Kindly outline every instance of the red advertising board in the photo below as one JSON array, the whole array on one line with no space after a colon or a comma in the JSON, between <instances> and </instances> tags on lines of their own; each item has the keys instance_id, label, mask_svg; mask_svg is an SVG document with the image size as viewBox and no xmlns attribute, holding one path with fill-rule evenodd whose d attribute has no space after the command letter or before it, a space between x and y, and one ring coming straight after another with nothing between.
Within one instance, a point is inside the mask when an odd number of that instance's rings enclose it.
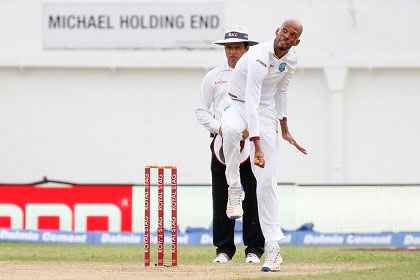
<instances>
[{"instance_id":1,"label":"red advertising board","mask_svg":"<svg viewBox=\"0 0 420 280\"><path fill-rule=\"evenodd\" d=\"M132 185L89 185L83 186L81 185L65 187L44 187L32 185L12 186L0 186L0 228L45 229L73 231L132 231Z\"/></svg>"}]
</instances>

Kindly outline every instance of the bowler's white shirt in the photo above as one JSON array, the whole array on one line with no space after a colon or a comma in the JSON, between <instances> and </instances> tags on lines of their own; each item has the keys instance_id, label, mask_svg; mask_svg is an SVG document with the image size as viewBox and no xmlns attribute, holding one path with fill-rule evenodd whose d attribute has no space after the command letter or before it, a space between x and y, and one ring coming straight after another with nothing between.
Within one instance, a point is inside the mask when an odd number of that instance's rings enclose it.
<instances>
[{"instance_id":1,"label":"bowler's white shirt","mask_svg":"<svg viewBox=\"0 0 420 280\"><path fill-rule=\"evenodd\" d=\"M220 121L223 110L224 102L227 97L227 92L231 77L232 69L227 62L215 68L208 72L203 80L199 90L198 101L198 105L195 111L196 118L200 123L210 131L214 133L218 133L221 123Z\"/></svg>"},{"instance_id":2,"label":"bowler's white shirt","mask_svg":"<svg viewBox=\"0 0 420 280\"><path fill-rule=\"evenodd\" d=\"M258 110L260 106L274 106L277 119L282 119L287 116L287 89L291 78L297 65L298 59L297 52L294 47L290 48L287 54L280 59L275 56L274 51L274 40L268 42L257 45L244 54L237 63L232 73L231 81L229 91L231 98L240 102L245 102L246 114L248 125L249 136L251 140L259 137L259 133Z\"/></svg>"}]
</instances>

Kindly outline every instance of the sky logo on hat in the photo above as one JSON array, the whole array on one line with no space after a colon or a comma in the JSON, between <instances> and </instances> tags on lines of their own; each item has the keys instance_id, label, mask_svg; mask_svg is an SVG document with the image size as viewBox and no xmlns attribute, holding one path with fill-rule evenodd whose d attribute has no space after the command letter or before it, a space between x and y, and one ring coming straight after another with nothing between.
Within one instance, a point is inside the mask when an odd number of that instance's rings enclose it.
<instances>
[{"instance_id":1,"label":"sky logo on hat","mask_svg":"<svg viewBox=\"0 0 420 280\"><path fill-rule=\"evenodd\" d=\"M286 67L286 63L284 62L282 62L279 66L278 68L280 72L283 72L284 71Z\"/></svg>"}]
</instances>

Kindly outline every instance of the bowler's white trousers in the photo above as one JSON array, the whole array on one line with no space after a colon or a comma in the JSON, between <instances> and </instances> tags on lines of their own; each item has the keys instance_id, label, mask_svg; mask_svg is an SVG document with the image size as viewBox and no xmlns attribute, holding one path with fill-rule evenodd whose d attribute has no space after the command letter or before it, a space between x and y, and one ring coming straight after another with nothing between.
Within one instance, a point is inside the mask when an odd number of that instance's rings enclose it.
<instances>
[{"instance_id":1,"label":"bowler's white trousers","mask_svg":"<svg viewBox=\"0 0 420 280\"><path fill-rule=\"evenodd\" d=\"M279 123L275 116L274 107L264 106L260 106L259 112L260 142L264 153L265 167L261 168L253 164L253 160L255 152L255 148L253 143L251 143L251 164L253 172L257 182L257 191L258 211L261 228L266 242L275 241L279 241L285 238L280 226L279 202L275 189L277 187L276 172L276 165L278 161L279 141L278 129ZM241 160L240 153L240 141L242 137L241 133L247 126L245 107L245 102L232 100L230 107L224 111L221 122L221 126L223 134L223 149L226 165L226 177L229 187L237 188L241 187L239 168Z\"/></svg>"}]
</instances>

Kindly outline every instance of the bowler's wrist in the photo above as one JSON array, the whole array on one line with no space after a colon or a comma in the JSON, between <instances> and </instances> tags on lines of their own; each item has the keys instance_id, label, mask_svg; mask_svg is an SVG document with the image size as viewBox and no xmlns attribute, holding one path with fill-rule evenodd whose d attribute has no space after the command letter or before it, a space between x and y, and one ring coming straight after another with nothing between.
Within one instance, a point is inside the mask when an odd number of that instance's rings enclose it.
<instances>
[{"instance_id":1,"label":"bowler's wrist","mask_svg":"<svg viewBox=\"0 0 420 280\"><path fill-rule=\"evenodd\" d=\"M257 151L261 150L260 140L258 139L259 140L254 140L253 143L254 143L255 151Z\"/></svg>"}]
</instances>

